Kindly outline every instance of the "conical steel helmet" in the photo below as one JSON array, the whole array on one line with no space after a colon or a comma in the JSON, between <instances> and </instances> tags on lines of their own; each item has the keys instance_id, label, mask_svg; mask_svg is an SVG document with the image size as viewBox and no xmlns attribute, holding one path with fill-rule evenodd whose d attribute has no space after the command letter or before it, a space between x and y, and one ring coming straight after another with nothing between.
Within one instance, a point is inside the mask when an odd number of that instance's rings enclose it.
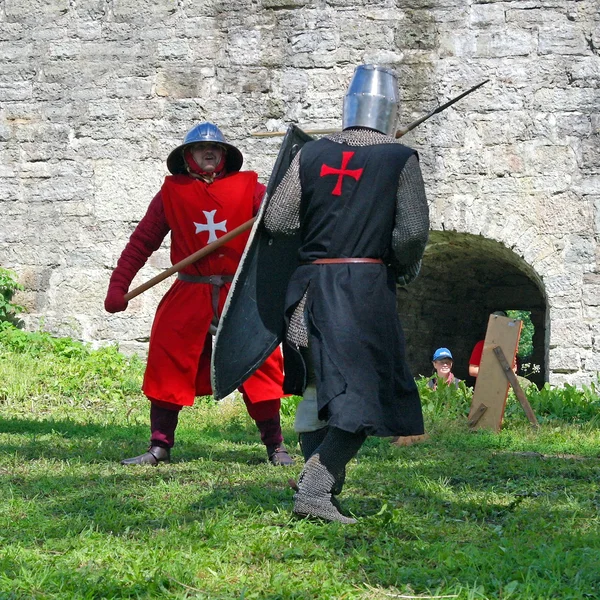
<instances>
[{"instance_id":1,"label":"conical steel helmet","mask_svg":"<svg viewBox=\"0 0 600 600\"><path fill-rule=\"evenodd\" d=\"M241 152L234 146L228 143L220 129L215 125L209 122L205 122L197 125L190 129L185 136L183 143L172 151L167 158L167 167L172 174L186 174L187 172L183 155L183 150L187 147L196 143L209 142L216 143L224 147L227 151L226 156L225 168L228 173L238 172L243 164L243 157Z\"/></svg>"},{"instance_id":2,"label":"conical steel helmet","mask_svg":"<svg viewBox=\"0 0 600 600\"><path fill-rule=\"evenodd\" d=\"M391 136L395 136L399 99L396 75L391 69L376 65L367 64L356 67L346 95L344 99L343 114L343 129L360 126L370 128Z\"/></svg>"}]
</instances>

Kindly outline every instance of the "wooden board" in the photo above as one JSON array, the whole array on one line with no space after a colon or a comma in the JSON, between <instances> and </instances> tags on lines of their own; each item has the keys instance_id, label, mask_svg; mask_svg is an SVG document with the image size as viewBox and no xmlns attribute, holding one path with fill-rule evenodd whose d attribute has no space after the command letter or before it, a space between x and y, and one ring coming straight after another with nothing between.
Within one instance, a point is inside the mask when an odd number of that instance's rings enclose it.
<instances>
[{"instance_id":1,"label":"wooden board","mask_svg":"<svg viewBox=\"0 0 600 600\"><path fill-rule=\"evenodd\" d=\"M501 427L510 383L494 351L494 347L500 347L507 360L513 365L518 346L522 321L497 315L490 315L484 345L478 376L476 382L469 415L470 422L476 413L481 415L472 425L472 429L491 429L497 432ZM485 411L481 414L480 404L486 407Z\"/></svg>"}]
</instances>

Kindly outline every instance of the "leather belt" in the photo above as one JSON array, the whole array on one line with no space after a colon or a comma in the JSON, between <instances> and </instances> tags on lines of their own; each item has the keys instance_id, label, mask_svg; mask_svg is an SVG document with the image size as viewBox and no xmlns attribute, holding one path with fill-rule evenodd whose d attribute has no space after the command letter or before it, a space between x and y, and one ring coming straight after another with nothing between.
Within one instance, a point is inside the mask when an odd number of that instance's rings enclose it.
<instances>
[{"instance_id":1,"label":"leather belt","mask_svg":"<svg viewBox=\"0 0 600 600\"><path fill-rule=\"evenodd\" d=\"M208 275L210 276L193 275L179 272L177 276L178 279L186 282L195 283L203 283L213 285L211 298L213 311L213 318L210 326L209 327L209 333L215 335L219 321L218 314L218 307L220 295L220 288L224 285L233 281L234 275Z\"/></svg>"},{"instance_id":2,"label":"leather belt","mask_svg":"<svg viewBox=\"0 0 600 600\"><path fill-rule=\"evenodd\" d=\"M301 262L300 265L323 264L347 264L370 263L383 264L383 260L375 258L355 258L349 257L347 258L328 258L318 259L313 261Z\"/></svg>"}]
</instances>

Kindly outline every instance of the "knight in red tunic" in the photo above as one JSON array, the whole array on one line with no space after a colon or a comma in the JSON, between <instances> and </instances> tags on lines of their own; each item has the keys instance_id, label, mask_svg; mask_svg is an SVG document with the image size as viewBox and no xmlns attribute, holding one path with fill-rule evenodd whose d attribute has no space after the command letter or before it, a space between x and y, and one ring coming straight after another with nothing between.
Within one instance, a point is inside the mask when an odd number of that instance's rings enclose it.
<instances>
[{"instance_id":1,"label":"knight in red tunic","mask_svg":"<svg viewBox=\"0 0 600 600\"><path fill-rule=\"evenodd\" d=\"M168 156L167 166L172 175L166 177L161 189L151 202L145 216L139 223L122 253L112 274L105 302L105 309L112 314L127 309L125 296L134 277L171 231L171 262L175 264L253 217L258 211L265 190L254 171L240 171L243 161L242 152L226 141L218 127L210 123L200 123L187 133L182 144ZM142 389L150 401L151 445L145 454L121 461L122 464L156 464L170 461L170 450L174 444L179 412L183 406L193 406L195 397L212 394L210 375L212 338L232 280L248 239L247 233L238 236L205 257L183 269L158 306L152 328L147 362ZM284 446L279 414L283 380L281 352L277 349L239 389L250 415L256 423L272 464L288 465L293 463Z\"/></svg>"}]
</instances>

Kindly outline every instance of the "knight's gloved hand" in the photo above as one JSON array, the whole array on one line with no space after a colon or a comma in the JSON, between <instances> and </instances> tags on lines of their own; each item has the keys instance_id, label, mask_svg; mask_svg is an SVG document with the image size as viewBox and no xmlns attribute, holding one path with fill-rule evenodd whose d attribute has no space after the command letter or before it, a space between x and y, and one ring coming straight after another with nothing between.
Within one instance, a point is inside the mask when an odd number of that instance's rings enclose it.
<instances>
[{"instance_id":1,"label":"knight's gloved hand","mask_svg":"<svg viewBox=\"0 0 600 600\"><path fill-rule=\"evenodd\" d=\"M413 282L416 277L417 276L413 273L409 272L404 272L406 273L401 273L396 276L396 281L397 285L402 286L407 286L411 283Z\"/></svg>"},{"instance_id":2,"label":"knight's gloved hand","mask_svg":"<svg viewBox=\"0 0 600 600\"><path fill-rule=\"evenodd\" d=\"M421 259L415 263L406 267L402 267L399 269L399 273L396 277L396 283L401 286L406 286L416 279L420 272L421 266Z\"/></svg>"},{"instance_id":3,"label":"knight's gloved hand","mask_svg":"<svg viewBox=\"0 0 600 600\"><path fill-rule=\"evenodd\" d=\"M124 299L125 293L122 289L118 289L111 286L108 290L104 303L105 310L110 313L115 313L125 311L129 303Z\"/></svg>"}]
</instances>

